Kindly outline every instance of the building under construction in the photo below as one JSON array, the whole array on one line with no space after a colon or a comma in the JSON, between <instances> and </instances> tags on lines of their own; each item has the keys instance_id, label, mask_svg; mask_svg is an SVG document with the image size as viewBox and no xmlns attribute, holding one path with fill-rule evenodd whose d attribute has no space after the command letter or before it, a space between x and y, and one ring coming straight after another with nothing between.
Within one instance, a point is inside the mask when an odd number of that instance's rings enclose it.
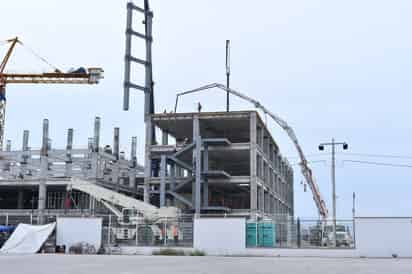
<instances>
[{"instance_id":1,"label":"building under construction","mask_svg":"<svg viewBox=\"0 0 412 274\"><path fill-rule=\"evenodd\" d=\"M191 210L197 213L208 212L220 212L243 215L258 214L262 216L266 214L280 214L293 215L293 171L286 159L282 157L278 146L256 111L239 111L235 112L182 113L156 114L151 116L152 124L162 131L162 142L151 146L146 157L150 158L152 163L150 177L145 179L144 188L148 188L148 192L158 199L159 206L172 205Z\"/></svg>"},{"instance_id":2,"label":"building under construction","mask_svg":"<svg viewBox=\"0 0 412 274\"><path fill-rule=\"evenodd\" d=\"M114 129L113 145L100 146L100 127L101 119L97 117L94 123L94 136L89 139L86 148L73 148L74 130L70 128L67 132L67 146L62 149L52 147L52 141L49 137L49 122L46 118L43 122L43 132L42 147L38 149L31 149L29 139L29 131L25 130L23 134L23 142L21 150L12 150L9 139L5 151L0 152L0 209L39 210L51 210L70 209L98 211L102 206L88 195L77 191L70 191L68 187L71 178L80 178L112 190L136 197L139 193L137 182L143 178L143 167L137 164L136 149L137 138L132 136L130 157L126 156L124 152L119 150L119 128Z\"/></svg>"},{"instance_id":3,"label":"building under construction","mask_svg":"<svg viewBox=\"0 0 412 274\"><path fill-rule=\"evenodd\" d=\"M22 150L12 151L9 146L1 155L0 209L67 209L67 188L70 177L82 178L116 191L142 199L145 194L152 204L160 207L167 206L176 206L184 212L209 213L220 213L250 216L250 215L279 214L293 215L293 171L286 159L281 156L279 148L257 112L253 111L233 112L151 114L152 124L162 132L158 142L150 147L146 154L151 163L149 167L150 177L144 177L144 168L136 162L136 137L132 138L130 157L119 151L119 128L114 129L113 146L103 146L99 145L100 133L100 118L95 121L95 135L89 141L88 149L77 149L72 147L73 139L73 130L69 129L67 135L67 145L65 149L53 149L48 138L48 121L44 120L44 146L39 150L31 150L29 144L29 132L25 130ZM79 192L71 193L71 208L79 209L102 210L101 206L86 195ZM45 189L41 190L43 181Z\"/></svg>"},{"instance_id":4,"label":"building under construction","mask_svg":"<svg viewBox=\"0 0 412 274\"><path fill-rule=\"evenodd\" d=\"M130 157L119 151L119 129L115 128L112 147L100 144L100 118L95 119L94 136L90 138L87 149L73 149L73 130L69 129L67 137L67 145L65 149L53 149L48 136L48 121L44 120L42 148L33 151L29 145L29 131L24 132L22 150L13 151L8 144L5 151L0 152L0 209L38 209L42 211L48 209L66 209L70 208L96 210L100 209L99 203L87 194L69 190L70 178L79 178L144 201L159 207L174 206L184 211L197 214L208 213L225 214L260 218L266 215L294 215L293 180L293 170L286 159L281 155L279 147L257 111L198 112L194 113L155 113L154 105L152 70L152 24L153 15L147 0L141 8L129 2L127 6L127 15L124 90L124 110L128 110L130 89L142 90L144 94L145 143L144 164L137 163L136 136L132 141ZM302 161L302 171L311 188L321 215L326 217L325 207L306 161L292 130L285 122L265 109L256 101L232 90L227 86L227 92L247 100L275 120L287 133L297 148ZM131 82L131 63L143 65L145 69L145 84L141 86ZM142 60L132 55L132 37L145 40L146 46L146 58ZM144 19L145 33L138 33L133 28L136 12ZM82 78L95 77L81 72L60 75L55 77L72 77L80 73ZM11 76L3 73L3 80ZM219 84L211 86L220 88Z\"/></svg>"}]
</instances>

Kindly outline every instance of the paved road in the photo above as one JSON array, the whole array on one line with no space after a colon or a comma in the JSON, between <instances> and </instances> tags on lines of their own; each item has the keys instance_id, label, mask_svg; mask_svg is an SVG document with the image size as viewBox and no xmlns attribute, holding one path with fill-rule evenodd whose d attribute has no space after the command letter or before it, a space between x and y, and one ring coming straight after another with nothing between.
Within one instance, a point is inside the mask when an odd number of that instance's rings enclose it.
<instances>
[{"instance_id":1,"label":"paved road","mask_svg":"<svg viewBox=\"0 0 412 274\"><path fill-rule=\"evenodd\" d=\"M0 256L0 273L36 274L126 274L139 273L150 274L154 273L169 274L194 274L201 273L224 274L278 273L285 274L293 273L314 274L332 274L336 273L349 274L359 273L364 274L380 273L385 274L391 273L402 274L412 274L412 259L339 259L317 258L301 258L223 257L172 257L150 256L118 256L42 255L12 256Z\"/></svg>"}]
</instances>

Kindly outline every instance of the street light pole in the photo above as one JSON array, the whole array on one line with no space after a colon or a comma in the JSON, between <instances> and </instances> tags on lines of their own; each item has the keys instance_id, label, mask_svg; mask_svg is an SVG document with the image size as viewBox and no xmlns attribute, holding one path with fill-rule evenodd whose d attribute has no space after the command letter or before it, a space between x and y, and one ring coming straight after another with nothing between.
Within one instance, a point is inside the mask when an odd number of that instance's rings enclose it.
<instances>
[{"instance_id":1,"label":"street light pole","mask_svg":"<svg viewBox=\"0 0 412 274\"><path fill-rule=\"evenodd\" d=\"M333 233L334 237L333 244L334 242L334 247L336 247L336 204L336 186L335 167L335 141L333 137L332 140L332 162L331 166L332 186L332 195L333 215Z\"/></svg>"},{"instance_id":2,"label":"street light pole","mask_svg":"<svg viewBox=\"0 0 412 274\"><path fill-rule=\"evenodd\" d=\"M319 145L319 150L323 151L325 146L330 145L332 148L332 156L331 171L332 191L332 208L333 220L332 218L333 226L332 224L333 232L333 246L336 247L336 237L337 239L336 230L336 176L335 168L336 170L335 157L336 150L335 146L338 145L342 145L344 150L348 149L348 144L344 142L336 143L334 138L332 138L332 142L330 143L323 143Z\"/></svg>"}]
</instances>

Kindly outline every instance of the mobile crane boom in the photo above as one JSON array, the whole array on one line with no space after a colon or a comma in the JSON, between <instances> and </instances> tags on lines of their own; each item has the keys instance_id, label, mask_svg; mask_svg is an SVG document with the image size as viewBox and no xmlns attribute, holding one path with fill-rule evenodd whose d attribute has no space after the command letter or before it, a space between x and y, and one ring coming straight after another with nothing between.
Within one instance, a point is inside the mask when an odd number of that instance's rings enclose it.
<instances>
[{"instance_id":1,"label":"mobile crane boom","mask_svg":"<svg viewBox=\"0 0 412 274\"><path fill-rule=\"evenodd\" d=\"M94 183L75 178L72 178L68 186L68 190L72 189L80 191L88 194L92 197L101 202L112 212L119 218L124 217L120 210L116 209L119 207L123 209L133 209L137 211L141 214L143 218L150 220L155 221L159 219L170 218L176 218L178 215L178 209L174 207L163 207L159 208L155 206L108 189L100 186Z\"/></svg>"}]
</instances>

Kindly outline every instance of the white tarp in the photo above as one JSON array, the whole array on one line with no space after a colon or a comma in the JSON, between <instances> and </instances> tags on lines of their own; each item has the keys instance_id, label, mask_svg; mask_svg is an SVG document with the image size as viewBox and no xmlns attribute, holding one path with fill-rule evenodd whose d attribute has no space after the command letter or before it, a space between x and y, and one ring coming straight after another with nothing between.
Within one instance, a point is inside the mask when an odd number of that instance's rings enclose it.
<instances>
[{"instance_id":1,"label":"white tarp","mask_svg":"<svg viewBox=\"0 0 412 274\"><path fill-rule=\"evenodd\" d=\"M52 233L55 228L56 223L52 223L45 225L37 225L19 224L13 233L0 250L0 254L32 254L37 253L48 238Z\"/></svg>"}]
</instances>

